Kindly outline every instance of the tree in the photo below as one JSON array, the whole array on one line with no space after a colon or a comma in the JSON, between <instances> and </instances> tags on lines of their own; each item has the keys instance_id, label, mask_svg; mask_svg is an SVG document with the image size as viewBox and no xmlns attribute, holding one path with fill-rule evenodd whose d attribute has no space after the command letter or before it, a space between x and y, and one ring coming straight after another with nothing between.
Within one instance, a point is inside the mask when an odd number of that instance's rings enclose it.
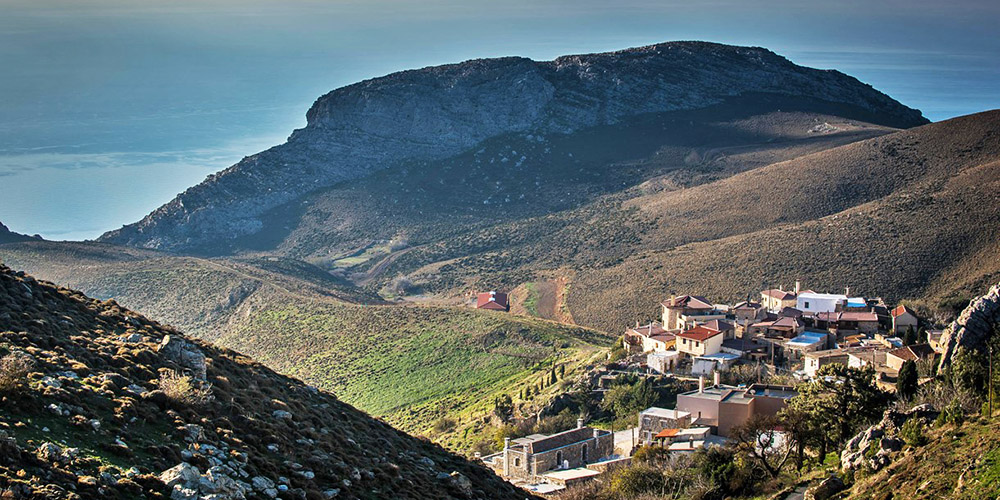
<instances>
[{"instance_id":1,"label":"tree","mask_svg":"<svg viewBox=\"0 0 1000 500\"><path fill-rule=\"evenodd\" d=\"M776 479L796 448L791 433L783 433L775 430L783 424L779 418L761 415L755 415L743 424L734 428L730 436L732 445L736 452L763 469L772 478Z\"/></svg>"},{"instance_id":2,"label":"tree","mask_svg":"<svg viewBox=\"0 0 1000 500\"><path fill-rule=\"evenodd\" d=\"M902 338L904 345L914 345L917 341L917 336L912 326L908 326Z\"/></svg>"},{"instance_id":3,"label":"tree","mask_svg":"<svg viewBox=\"0 0 1000 500\"><path fill-rule=\"evenodd\" d=\"M494 398L494 413L500 420L505 422L510 420L513 416L513 411L514 409L512 400L509 395L504 394L503 396Z\"/></svg>"},{"instance_id":4,"label":"tree","mask_svg":"<svg viewBox=\"0 0 1000 500\"><path fill-rule=\"evenodd\" d=\"M554 367L551 369L550 376L550 385L552 385L556 384L557 380L556 371Z\"/></svg>"},{"instance_id":5,"label":"tree","mask_svg":"<svg viewBox=\"0 0 1000 500\"><path fill-rule=\"evenodd\" d=\"M902 364L897 377L896 388L897 396L901 399L908 399L916 394L918 387L918 375L917 366L915 362L911 360L907 360Z\"/></svg>"},{"instance_id":6,"label":"tree","mask_svg":"<svg viewBox=\"0 0 1000 500\"><path fill-rule=\"evenodd\" d=\"M864 425L879 418L889 401L887 394L874 384L874 371L870 368L858 369L839 364L823 366L819 371L815 380L801 384L796 388L800 394L789 401L789 408L802 414L819 433L815 441L821 457L825 456L827 450L830 445L839 446L852 436Z\"/></svg>"},{"instance_id":7,"label":"tree","mask_svg":"<svg viewBox=\"0 0 1000 500\"><path fill-rule=\"evenodd\" d=\"M605 393L601 406L604 410L609 411L615 415L616 419L624 419L653 405L657 399L657 395L649 381L645 379L641 379L634 382L625 381L616 385Z\"/></svg>"}]
</instances>

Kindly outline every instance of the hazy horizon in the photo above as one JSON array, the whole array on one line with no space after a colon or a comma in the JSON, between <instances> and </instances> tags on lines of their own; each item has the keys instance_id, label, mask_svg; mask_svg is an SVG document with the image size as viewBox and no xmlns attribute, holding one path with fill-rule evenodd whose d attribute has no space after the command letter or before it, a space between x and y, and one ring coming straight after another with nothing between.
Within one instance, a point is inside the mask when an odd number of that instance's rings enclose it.
<instances>
[{"instance_id":1,"label":"hazy horizon","mask_svg":"<svg viewBox=\"0 0 1000 500\"><path fill-rule=\"evenodd\" d=\"M600 2L509 2L499 5L444 1L415 4L398 1L218 1L209 5L193 2L131 2L109 0L86 3L3 1L4 16L0 20L0 63L8 70L0 85L0 178L7 189L0 201L0 221L16 231L57 239L89 239L139 219L208 175L282 141L293 129L305 125L305 112L317 97L337 87L397 71L476 58L517 55L543 61L565 54L600 52L675 40L699 40L766 47L804 66L840 70L870 84L935 121L1000 107L1000 39L993 32L1000 10L994 3L965 1L952 5L848 1L826 6L779 0L763 6L730 0L697 3L634 1L605 6Z\"/></svg>"}]
</instances>

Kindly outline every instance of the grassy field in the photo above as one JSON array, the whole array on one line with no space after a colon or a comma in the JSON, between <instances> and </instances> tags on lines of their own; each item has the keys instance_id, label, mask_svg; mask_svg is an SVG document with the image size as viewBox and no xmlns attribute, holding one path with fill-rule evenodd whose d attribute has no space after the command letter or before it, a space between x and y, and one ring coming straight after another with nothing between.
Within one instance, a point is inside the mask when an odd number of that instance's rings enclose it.
<instances>
[{"instance_id":1,"label":"grassy field","mask_svg":"<svg viewBox=\"0 0 1000 500\"><path fill-rule=\"evenodd\" d=\"M434 419L455 414L503 392L553 365L572 362L610 343L612 339L595 331L507 314L463 308L408 306L364 307L315 303L306 304L289 302L282 305L273 304L241 322L216 342L249 354L283 371L335 392L342 399L407 430L423 432Z\"/></svg>"}]
</instances>

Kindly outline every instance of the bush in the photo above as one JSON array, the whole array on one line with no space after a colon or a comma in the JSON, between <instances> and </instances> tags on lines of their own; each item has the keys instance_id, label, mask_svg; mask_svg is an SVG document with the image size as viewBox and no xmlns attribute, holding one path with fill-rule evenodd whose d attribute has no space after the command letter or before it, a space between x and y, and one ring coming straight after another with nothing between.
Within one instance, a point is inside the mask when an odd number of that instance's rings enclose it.
<instances>
[{"instance_id":1,"label":"bush","mask_svg":"<svg viewBox=\"0 0 1000 500\"><path fill-rule=\"evenodd\" d=\"M951 424L959 426L964 423L965 417L964 411L960 404L956 402L952 402L940 413L935 422L936 426L942 426L946 424Z\"/></svg>"},{"instance_id":2,"label":"bush","mask_svg":"<svg viewBox=\"0 0 1000 500\"><path fill-rule=\"evenodd\" d=\"M454 430L457 424L455 420L447 417L442 417L435 422L433 427L434 431L440 434L448 432Z\"/></svg>"},{"instance_id":3,"label":"bush","mask_svg":"<svg viewBox=\"0 0 1000 500\"><path fill-rule=\"evenodd\" d=\"M26 353L20 352L13 352L0 358L0 394L11 394L19 392L23 387L28 375L34 367L34 359Z\"/></svg>"},{"instance_id":4,"label":"bush","mask_svg":"<svg viewBox=\"0 0 1000 500\"><path fill-rule=\"evenodd\" d=\"M904 423L900 431L900 436L909 446L924 446L927 442L927 438L923 432L923 422L918 418L912 418Z\"/></svg>"},{"instance_id":5,"label":"bush","mask_svg":"<svg viewBox=\"0 0 1000 500\"><path fill-rule=\"evenodd\" d=\"M161 373L160 379L158 385L159 389L166 395L169 400L175 403L186 406L199 406L212 400L211 387L206 383L201 383L186 375L182 375L173 370L167 370Z\"/></svg>"},{"instance_id":6,"label":"bush","mask_svg":"<svg viewBox=\"0 0 1000 500\"><path fill-rule=\"evenodd\" d=\"M610 488L613 493L626 498L651 493L660 493L665 489L666 483L664 475L658 469L645 465L637 465L620 469L613 474L610 483Z\"/></svg>"}]
</instances>

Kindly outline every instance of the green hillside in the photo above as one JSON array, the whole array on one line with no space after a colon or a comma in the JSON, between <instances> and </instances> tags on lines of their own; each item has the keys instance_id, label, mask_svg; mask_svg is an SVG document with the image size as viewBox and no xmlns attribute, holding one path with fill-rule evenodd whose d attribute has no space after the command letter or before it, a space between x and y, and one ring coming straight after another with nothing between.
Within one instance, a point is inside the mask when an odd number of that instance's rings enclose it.
<instances>
[{"instance_id":1,"label":"green hillside","mask_svg":"<svg viewBox=\"0 0 1000 500\"><path fill-rule=\"evenodd\" d=\"M65 282L102 298L114 297L120 304L146 312L217 344L253 356L285 374L296 376L338 395L343 400L410 432L425 433L438 418L488 413L487 403L495 396L514 389L537 372L548 370L555 364L567 365L569 374L613 340L593 330L510 314L475 310L469 307L390 305L302 262L270 258L238 261L171 256L155 252L129 250L101 244L36 242L0 246L0 260L49 280Z\"/></svg>"}]
</instances>

